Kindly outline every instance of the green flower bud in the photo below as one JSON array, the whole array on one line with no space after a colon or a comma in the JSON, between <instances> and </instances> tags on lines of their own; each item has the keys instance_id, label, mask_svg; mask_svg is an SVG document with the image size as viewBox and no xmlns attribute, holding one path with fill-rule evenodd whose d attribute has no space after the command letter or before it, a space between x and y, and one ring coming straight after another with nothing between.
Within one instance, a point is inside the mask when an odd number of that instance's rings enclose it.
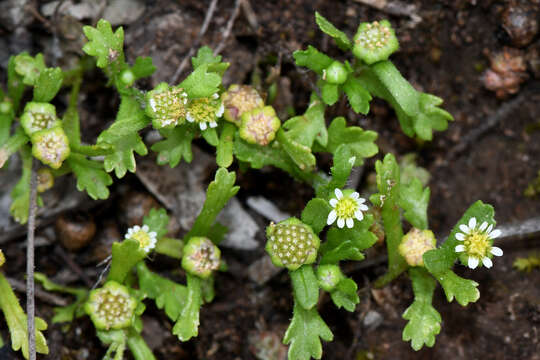
<instances>
[{"instance_id":1,"label":"green flower bud","mask_svg":"<svg viewBox=\"0 0 540 360\"><path fill-rule=\"evenodd\" d=\"M55 127L55 128L43 130L33 133L31 137L32 147L32 155L44 163L55 169L59 169L63 162L69 155L70 151L68 139L61 127Z\"/></svg>"},{"instance_id":2,"label":"green flower bud","mask_svg":"<svg viewBox=\"0 0 540 360\"><path fill-rule=\"evenodd\" d=\"M340 269L338 265L326 264L324 265L320 265L317 270L317 277L319 285L324 291L330 292L334 290L337 285L344 277L344 276Z\"/></svg>"},{"instance_id":3,"label":"green flower bud","mask_svg":"<svg viewBox=\"0 0 540 360\"><path fill-rule=\"evenodd\" d=\"M224 114L224 106L218 94L214 93L211 97L194 99L189 103L186 116L188 121L194 123L198 123L201 131L205 131L208 127L213 128L217 127L217 120Z\"/></svg>"},{"instance_id":4,"label":"green flower bud","mask_svg":"<svg viewBox=\"0 0 540 360\"><path fill-rule=\"evenodd\" d=\"M266 228L267 239L267 243L265 248L275 266L288 268L290 270L295 270L305 264L310 264L316 261L317 253L320 244L320 240L310 227L299 220L295 218L290 218L277 224L271 224Z\"/></svg>"},{"instance_id":5,"label":"green flower bud","mask_svg":"<svg viewBox=\"0 0 540 360\"><path fill-rule=\"evenodd\" d=\"M220 265L220 257L221 253L219 249L212 241L205 237L192 237L184 247L184 253L182 257L182 267L190 274L203 278L208 278L212 273L214 271L218 269Z\"/></svg>"},{"instance_id":6,"label":"green flower bud","mask_svg":"<svg viewBox=\"0 0 540 360\"><path fill-rule=\"evenodd\" d=\"M277 131L280 127L281 123L272 106L266 106L264 107L251 110L243 113L241 117L241 124L239 132L241 138L250 143L265 146L269 144L275 137Z\"/></svg>"},{"instance_id":7,"label":"green flower bud","mask_svg":"<svg viewBox=\"0 0 540 360\"><path fill-rule=\"evenodd\" d=\"M128 288L114 281L108 281L103 287L91 291L88 300L85 304L84 309L93 322L96 329L102 330L121 329L129 327L133 323L134 312L137 306L136 300L129 293Z\"/></svg>"},{"instance_id":8,"label":"green flower bud","mask_svg":"<svg viewBox=\"0 0 540 360\"><path fill-rule=\"evenodd\" d=\"M400 253L405 259L410 266L424 266L423 255L425 252L436 248L436 239L432 231L428 230L420 230L416 228L412 228L402 239L398 249Z\"/></svg>"},{"instance_id":9,"label":"green flower bud","mask_svg":"<svg viewBox=\"0 0 540 360\"><path fill-rule=\"evenodd\" d=\"M322 79L332 84L342 84L346 81L348 73L347 69L342 63L338 61L334 61L325 69L323 71Z\"/></svg>"},{"instance_id":10,"label":"green flower bud","mask_svg":"<svg viewBox=\"0 0 540 360\"><path fill-rule=\"evenodd\" d=\"M369 64L388 59L389 56L399 48L399 44L394 32L389 21L387 20L383 20L379 22L376 21L371 23L361 23L358 28L357 32L353 39L354 41L353 54L358 58Z\"/></svg>"},{"instance_id":11,"label":"green flower bud","mask_svg":"<svg viewBox=\"0 0 540 360\"><path fill-rule=\"evenodd\" d=\"M224 118L228 121L232 122L238 126L241 126L241 117L243 113L264 106L264 101L255 88L248 85L244 85L232 84L227 91L222 94L222 99L225 109L224 114Z\"/></svg>"},{"instance_id":12,"label":"green flower bud","mask_svg":"<svg viewBox=\"0 0 540 360\"><path fill-rule=\"evenodd\" d=\"M120 73L120 77L119 78L122 85L128 87L134 84L135 80L135 76L131 70L129 69L125 69Z\"/></svg>"},{"instance_id":13,"label":"green flower bud","mask_svg":"<svg viewBox=\"0 0 540 360\"><path fill-rule=\"evenodd\" d=\"M24 111L20 119L22 126L27 134L30 136L38 131L49 129L60 126L61 124L56 115L56 109L52 104L46 103L29 102L25 107Z\"/></svg>"},{"instance_id":14,"label":"green flower bud","mask_svg":"<svg viewBox=\"0 0 540 360\"><path fill-rule=\"evenodd\" d=\"M50 169L46 168L40 168L37 172L37 192L42 193L53 187L54 183L54 177Z\"/></svg>"},{"instance_id":15,"label":"green flower bud","mask_svg":"<svg viewBox=\"0 0 540 360\"><path fill-rule=\"evenodd\" d=\"M157 129L167 128L171 128L184 123L186 118L187 94L182 88L176 87L171 87L166 83L162 82L154 90L150 91L146 94L146 106L145 110L148 116L152 118L153 127Z\"/></svg>"}]
</instances>

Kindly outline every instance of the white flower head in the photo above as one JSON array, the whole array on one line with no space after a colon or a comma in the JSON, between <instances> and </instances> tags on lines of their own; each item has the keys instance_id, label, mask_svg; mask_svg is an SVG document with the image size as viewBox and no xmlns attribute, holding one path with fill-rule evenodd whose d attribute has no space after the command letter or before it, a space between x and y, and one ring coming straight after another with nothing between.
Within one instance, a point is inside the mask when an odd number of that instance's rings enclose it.
<instances>
[{"instance_id":1,"label":"white flower head","mask_svg":"<svg viewBox=\"0 0 540 360\"><path fill-rule=\"evenodd\" d=\"M133 239L138 241L140 248L147 254L151 249L155 248L157 240L157 236L156 232L151 231L147 225L143 225L142 227L135 225L133 228L129 228L125 236L125 239Z\"/></svg>"},{"instance_id":2,"label":"white flower head","mask_svg":"<svg viewBox=\"0 0 540 360\"><path fill-rule=\"evenodd\" d=\"M364 204L366 200L360 197L358 192L352 192L346 190L344 194L341 190L336 188L334 191L336 197L331 199L329 202L333 209L329 214L327 220L327 224L330 225L334 223L337 218L337 226L342 229L346 224L348 228L352 228L354 225L354 217L360 222L363 218L363 211L367 211L368 207Z\"/></svg>"},{"instance_id":3,"label":"white flower head","mask_svg":"<svg viewBox=\"0 0 540 360\"><path fill-rule=\"evenodd\" d=\"M503 256L503 251L498 247L492 246L493 240L501 235L501 231L497 229L493 229L493 225L489 224L485 221L477 227L477 221L475 217L469 218L468 225L462 224L459 226L460 232L456 233L455 238L462 243L455 247L455 251L465 256L464 258L469 268L474 269L478 266L480 262L487 268L491 268L493 264L491 260L492 256Z\"/></svg>"},{"instance_id":4,"label":"white flower head","mask_svg":"<svg viewBox=\"0 0 540 360\"><path fill-rule=\"evenodd\" d=\"M219 95L216 93L211 96L206 98L200 98L192 100L188 106L186 117L189 122L200 124L198 125L202 132L208 128L213 128L217 127L217 120L223 115L224 107Z\"/></svg>"}]
</instances>

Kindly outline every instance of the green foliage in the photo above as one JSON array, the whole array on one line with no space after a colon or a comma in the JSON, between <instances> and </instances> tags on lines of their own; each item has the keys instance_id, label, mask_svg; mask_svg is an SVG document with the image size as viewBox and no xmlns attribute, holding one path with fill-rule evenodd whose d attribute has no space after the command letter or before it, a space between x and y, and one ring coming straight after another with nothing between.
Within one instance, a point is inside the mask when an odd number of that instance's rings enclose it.
<instances>
[{"instance_id":1,"label":"green foliage","mask_svg":"<svg viewBox=\"0 0 540 360\"><path fill-rule=\"evenodd\" d=\"M87 54L97 58L97 67L104 68L118 61L118 62L123 63L124 59L123 50L124 32L122 27L119 27L114 33L109 22L103 19L98 21L96 28L89 26L84 26L83 30L89 41L83 47L83 51Z\"/></svg>"},{"instance_id":2,"label":"green foliage","mask_svg":"<svg viewBox=\"0 0 540 360\"><path fill-rule=\"evenodd\" d=\"M319 234L326 225L326 220L331 208L327 201L319 198L314 198L309 201L306 205L302 213L301 220L305 223L311 226L315 234Z\"/></svg>"},{"instance_id":3,"label":"green foliage","mask_svg":"<svg viewBox=\"0 0 540 360\"><path fill-rule=\"evenodd\" d=\"M358 79L350 76L344 84L342 88L345 93L352 108L356 113L367 115L369 111L369 104L372 99L372 97L362 84L362 82Z\"/></svg>"},{"instance_id":4,"label":"green foliage","mask_svg":"<svg viewBox=\"0 0 540 360\"><path fill-rule=\"evenodd\" d=\"M293 140L281 129L277 131L277 137L276 137L283 149L296 165L300 170L308 172L312 171L315 168L316 160L309 147L301 144Z\"/></svg>"},{"instance_id":5,"label":"green foliage","mask_svg":"<svg viewBox=\"0 0 540 360\"><path fill-rule=\"evenodd\" d=\"M312 148L315 141L322 146L325 147L328 141L328 135L324 118L325 108L324 104L314 95L312 95L309 107L303 115L293 117L283 123L282 127L287 130L287 137L297 143L307 147Z\"/></svg>"},{"instance_id":6,"label":"green foliage","mask_svg":"<svg viewBox=\"0 0 540 360\"><path fill-rule=\"evenodd\" d=\"M185 90L191 99L209 97L218 92L221 81L221 76L218 74L210 70L211 64L201 64L183 81L178 85Z\"/></svg>"},{"instance_id":7,"label":"green foliage","mask_svg":"<svg viewBox=\"0 0 540 360\"><path fill-rule=\"evenodd\" d=\"M358 285L350 278L345 278L340 281L337 285L335 289L330 293L333 303L339 308L343 308L350 312L354 312L356 306L360 301L357 292Z\"/></svg>"},{"instance_id":8,"label":"green foliage","mask_svg":"<svg viewBox=\"0 0 540 360\"><path fill-rule=\"evenodd\" d=\"M226 122L223 127L222 131L219 138L219 142L217 146L216 157L216 162L220 167L227 168L233 163L233 159L234 136L236 129L232 123Z\"/></svg>"},{"instance_id":9,"label":"green foliage","mask_svg":"<svg viewBox=\"0 0 540 360\"><path fill-rule=\"evenodd\" d=\"M145 258L145 252L141 249L138 241L131 239L126 239L121 242L114 242L112 246L112 258L110 271L107 277L107 281L115 281L119 283L123 283L126 277L135 265Z\"/></svg>"},{"instance_id":10,"label":"green foliage","mask_svg":"<svg viewBox=\"0 0 540 360\"><path fill-rule=\"evenodd\" d=\"M151 76L155 72L156 68L153 64L151 57L142 57L138 56L134 64L131 68L131 70L135 77L135 81L142 78Z\"/></svg>"},{"instance_id":11,"label":"green foliage","mask_svg":"<svg viewBox=\"0 0 540 360\"><path fill-rule=\"evenodd\" d=\"M34 88L33 101L40 102L49 102L55 97L59 90L62 84L63 80L63 74L61 69L57 67L58 68L49 68L43 69L40 73Z\"/></svg>"},{"instance_id":12,"label":"green foliage","mask_svg":"<svg viewBox=\"0 0 540 360\"><path fill-rule=\"evenodd\" d=\"M425 345L432 347L435 342L435 336L440 332L442 319L440 315L432 305L433 292L436 286L436 281L422 268L415 267L408 270L412 281L414 294L414 302L407 308L403 314L404 319L409 320L403 331L403 341L411 341L411 345L413 349L418 351Z\"/></svg>"},{"instance_id":13,"label":"green foliage","mask_svg":"<svg viewBox=\"0 0 540 360\"><path fill-rule=\"evenodd\" d=\"M316 22L320 29L335 40L337 45L343 50L349 50L352 46L352 41L348 38L346 34L339 30L331 23L321 15L317 12L315 12Z\"/></svg>"},{"instance_id":14,"label":"green foliage","mask_svg":"<svg viewBox=\"0 0 540 360\"><path fill-rule=\"evenodd\" d=\"M14 219L21 224L25 224L28 219L30 189L30 183L32 163L32 156L28 146L24 146L20 151L23 164L22 163L23 171L21 177L11 192L12 203L10 207L10 212Z\"/></svg>"},{"instance_id":15,"label":"green foliage","mask_svg":"<svg viewBox=\"0 0 540 360\"><path fill-rule=\"evenodd\" d=\"M323 53L319 52L317 49L310 45L309 44L307 50L298 50L293 53L293 56L298 66L303 66L307 67L315 72L321 76L324 69L325 69L332 63L333 59Z\"/></svg>"},{"instance_id":16,"label":"green foliage","mask_svg":"<svg viewBox=\"0 0 540 360\"><path fill-rule=\"evenodd\" d=\"M199 315L200 308L202 304L201 283L202 280L196 276L187 274L187 292L186 301L180 313L177 321L172 330L173 334L177 336L182 341L186 341L198 335Z\"/></svg>"},{"instance_id":17,"label":"green foliage","mask_svg":"<svg viewBox=\"0 0 540 360\"><path fill-rule=\"evenodd\" d=\"M377 133L373 131L368 131L356 126L347 127L345 119L342 117L338 117L333 120L328 129L328 142L326 150L335 155L338 151L340 147L344 147L348 158L355 157L355 166L363 165L364 159L375 155L378 151L378 146L374 143L377 138Z\"/></svg>"},{"instance_id":18,"label":"green foliage","mask_svg":"<svg viewBox=\"0 0 540 360\"><path fill-rule=\"evenodd\" d=\"M159 209L152 208L148 214L143 219L143 225L147 225L150 231L156 232L158 240L165 236L168 232L167 227L169 223L169 217L167 214L166 210L162 208L158 210Z\"/></svg>"},{"instance_id":19,"label":"green foliage","mask_svg":"<svg viewBox=\"0 0 540 360\"><path fill-rule=\"evenodd\" d=\"M20 305L18 300L9 283L2 273L0 273L0 292L3 296L0 296L0 307L4 315L10 333L12 348L15 351L21 350L25 358L28 359L28 344L27 317ZM49 351L45 337L42 331L47 330L47 323L42 319L36 316L35 324L36 351L41 354L48 354Z\"/></svg>"},{"instance_id":20,"label":"green foliage","mask_svg":"<svg viewBox=\"0 0 540 360\"><path fill-rule=\"evenodd\" d=\"M194 137L193 129L193 125L188 124L184 124L173 129L164 129L160 130L161 134L166 138L150 147L153 151L158 152L157 163L161 165L167 164L171 167L176 167L183 158L188 163L192 162L193 156L191 148L191 143Z\"/></svg>"},{"instance_id":21,"label":"green foliage","mask_svg":"<svg viewBox=\"0 0 540 360\"><path fill-rule=\"evenodd\" d=\"M460 305L465 306L471 302L475 302L480 298L480 293L477 287L479 284L472 280L465 279L460 277L450 270L448 270L439 274L436 278L442 286L446 295L448 301L451 302L455 298Z\"/></svg>"},{"instance_id":22,"label":"green foliage","mask_svg":"<svg viewBox=\"0 0 540 360\"><path fill-rule=\"evenodd\" d=\"M400 207L404 210L404 217L415 227L419 229L428 229L427 210L430 194L430 189L428 188L423 189L422 184L419 179L413 178L408 185L401 185L398 203Z\"/></svg>"},{"instance_id":23,"label":"green foliage","mask_svg":"<svg viewBox=\"0 0 540 360\"><path fill-rule=\"evenodd\" d=\"M223 75L230 65L231 64L222 61L222 56L220 55L214 56L211 48L207 46L203 46L197 51L197 56L192 58L191 60L193 68L196 69L203 65L208 65L208 71L217 73L221 76Z\"/></svg>"},{"instance_id":24,"label":"green foliage","mask_svg":"<svg viewBox=\"0 0 540 360\"><path fill-rule=\"evenodd\" d=\"M315 307L309 310L304 309L299 303L295 301L295 305L293 311L293 317L289 326L286 332L283 340L285 344L290 344L288 354L289 359L302 360L308 360L312 357L316 359L321 359L322 355L322 345L320 339L327 341L333 341L333 335L331 331L319 315Z\"/></svg>"},{"instance_id":25,"label":"green foliage","mask_svg":"<svg viewBox=\"0 0 540 360\"><path fill-rule=\"evenodd\" d=\"M11 99L14 111L15 113L19 109L20 101L22 97L25 87L22 76L17 73L16 68L16 56L11 56L9 59L7 72L8 80L7 84L8 88L8 97Z\"/></svg>"},{"instance_id":26,"label":"green foliage","mask_svg":"<svg viewBox=\"0 0 540 360\"><path fill-rule=\"evenodd\" d=\"M95 200L98 199L106 199L109 195L109 191L107 187L113 183L112 179L103 169L103 165L96 161L87 159L83 156L78 154L71 154L67 161L68 164L77 178L77 187L79 191L86 191L91 198Z\"/></svg>"},{"instance_id":27,"label":"green foliage","mask_svg":"<svg viewBox=\"0 0 540 360\"><path fill-rule=\"evenodd\" d=\"M290 274L294 296L299 306L300 306L307 310L313 308L317 303L319 295L319 288L317 278L313 269L312 265L304 265L294 271L290 271Z\"/></svg>"},{"instance_id":28,"label":"green foliage","mask_svg":"<svg viewBox=\"0 0 540 360\"><path fill-rule=\"evenodd\" d=\"M540 268L540 254L536 253L531 253L528 257L522 258L516 258L513 264L513 267L520 271L527 272L531 272L533 268Z\"/></svg>"}]
</instances>

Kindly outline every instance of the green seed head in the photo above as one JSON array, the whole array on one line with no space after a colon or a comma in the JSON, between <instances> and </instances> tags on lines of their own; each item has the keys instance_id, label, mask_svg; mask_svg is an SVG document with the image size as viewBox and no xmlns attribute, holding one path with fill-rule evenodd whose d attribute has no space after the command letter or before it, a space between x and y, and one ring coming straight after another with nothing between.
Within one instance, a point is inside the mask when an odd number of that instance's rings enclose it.
<instances>
[{"instance_id":1,"label":"green seed head","mask_svg":"<svg viewBox=\"0 0 540 360\"><path fill-rule=\"evenodd\" d=\"M208 278L212 273L214 271L218 269L220 265L220 250L212 241L204 237L192 237L183 248L184 253L182 259L182 267L191 274L203 278Z\"/></svg>"},{"instance_id":2,"label":"green seed head","mask_svg":"<svg viewBox=\"0 0 540 360\"><path fill-rule=\"evenodd\" d=\"M222 98L225 110L224 113L224 118L228 121L232 122L239 126L241 125L241 117L243 113L264 106L264 101L255 88L248 85L244 85L232 84L227 91L222 94Z\"/></svg>"},{"instance_id":3,"label":"green seed head","mask_svg":"<svg viewBox=\"0 0 540 360\"><path fill-rule=\"evenodd\" d=\"M266 250L275 266L288 268L290 270L294 270L305 264L312 264L316 259L320 241L311 228L296 218L290 218L277 224L271 224L266 228L267 238Z\"/></svg>"},{"instance_id":4,"label":"green seed head","mask_svg":"<svg viewBox=\"0 0 540 360\"><path fill-rule=\"evenodd\" d=\"M46 168L40 168L37 173L37 190L40 194L46 191L51 188L54 184L54 177L50 169Z\"/></svg>"},{"instance_id":5,"label":"green seed head","mask_svg":"<svg viewBox=\"0 0 540 360\"><path fill-rule=\"evenodd\" d=\"M91 318L96 328L102 330L121 329L129 327L132 323L135 309L137 305L136 300L130 296L128 288L114 281L109 281L101 288L95 289L90 292L89 298L84 307L85 311Z\"/></svg>"},{"instance_id":6,"label":"green seed head","mask_svg":"<svg viewBox=\"0 0 540 360\"><path fill-rule=\"evenodd\" d=\"M400 253L405 259L410 266L424 266L423 255L425 252L436 248L436 239L432 231L428 230L420 230L416 228L412 228L402 239L398 249Z\"/></svg>"},{"instance_id":7,"label":"green seed head","mask_svg":"<svg viewBox=\"0 0 540 360\"><path fill-rule=\"evenodd\" d=\"M325 69L323 71L322 79L332 84L342 84L346 81L348 73L346 68L342 63L338 61L334 61Z\"/></svg>"},{"instance_id":8,"label":"green seed head","mask_svg":"<svg viewBox=\"0 0 540 360\"><path fill-rule=\"evenodd\" d=\"M120 74L120 80L121 84L127 87L132 86L135 81L135 76L133 72L131 70L127 69L125 70L123 70Z\"/></svg>"},{"instance_id":9,"label":"green seed head","mask_svg":"<svg viewBox=\"0 0 540 360\"><path fill-rule=\"evenodd\" d=\"M33 133L31 137L32 147L32 153L34 156L45 164L55 169L59 169L63 162L69 155L70 151L68 139L61 127L55 127L55 128L43 130Z\"/></svg>"},{"instance_id":10,"label":"green seed head","mask_svg":"<svg viewBox=\"0 0 540 360\"><path fill-rule=\"evenodd\" d=\"M20 119L22 126L27 134L30 136L38 131L49 129L54 127L61 126L61 122L57 119L55 107L52 104L46 103L28 102Z\"/></svg>"},{"instance_id":11,"label":"green seed head","mask_svg":"<svg viewBox=\"0 0 540 360\"><path fill-rule=\"evenodd\" d=\"M266 106L264 107L251 110L243 113L241 117L241 124L239 132L241 138L250 143L265 146L269 144L275 137L277 131L280 127L281 123L272 106Z\"/></svg>"},{"instance_id":12,"label":"green seed head","mask_svg":"<svg viewBox=\"0 0 540 360\"><path fill-rule=\"evenodd\" d=\"M344 277L344 276L339 267L340 266L329 264L320 265L317 270L317 277L320 287L324 290L330 292L335 289L337 285Z\"/></svg>"},{"instance_id":13,"label":"green seed head","mask_svg":"<svg viewBox=\"0 0 540 360\"><path fill-rule=\"evenodd\" d=\"M148 116L152 118L153 127L157 129L168 128L172 128L185 122L186 117L187 99L187 94L182 88L176 87L171 87L166 83L161 83L153 90L147 93L146 98L146 112Z\"/></svg>"},{"instance_id":14,"label":"green seed head","mask_svg":"<svg viewBox=\"0 0 540 360\"><path fill-rule=\"evenodd\" d=\"M399 44L394 31L391 26L390 22L386 20L383 20L379 22L376 21L371 23L361 23L353 40L354 40L353 54L358 58L369 64L388 59L389 56L399 48Z\"/></svg>"}]
</instances>

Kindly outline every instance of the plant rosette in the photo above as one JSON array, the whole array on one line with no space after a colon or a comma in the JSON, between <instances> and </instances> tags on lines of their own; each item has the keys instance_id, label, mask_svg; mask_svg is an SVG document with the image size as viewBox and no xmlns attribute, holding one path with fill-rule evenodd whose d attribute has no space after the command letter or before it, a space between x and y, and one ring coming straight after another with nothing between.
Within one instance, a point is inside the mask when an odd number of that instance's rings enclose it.
<instances>
[{"instance_id":1,"label":"plant rosette","mask_svg":"<svg viewBox=\"0 0 540 360\"><path fill-rule=\"evenodd\" d=\"M241 125L239 131L240 137L249 143L265 146L274 140L275 136L281 125L281 122L277 116L273 106L264 106L266 107L259 108L243 113L241 117Z\"/></svg>"},{"instance_id":2,"label":"plant rosette","mask_svg":"<svg viewBox=\"0 0 540 360\"><path fill-rule=\"evenodd\" d=\"M186 115L187 121L198 124L201 131L205 131L208 127L213 128L217 127L217 120L224 114L224 106L218 94L216 93L210 97L194 99L189 102Z\"/></svg>"},{"instance_id":3,"label":"plant rosette","mask_svg":"<svg viewBox=\"0 0 540 360\"><path fill-rule=\"evenodd\" d=\"M349 228L353 228L355 219L358 221L362 221L364 217L363 212L367 211L368 207L364 204L366 200L360 197L358 192L349 189L343 190L337 189L334 190L335 198L329 199L329 203L333 208L329 214L327 220L327 225L332 225L335 221L339 228L343 228L345 225Z\"/></svg>"},{"instance_id":4,"label":"plant rosette","mask_svg":"<svg viewBox=\"0 0 540 360\"><path fill-rule=\"evenodd\" d=\"M255 88L248 85L242 85L234 84L229 87L227 91L222 94L222 99L224 106L224 119L239 126L241 125L241 117L244 113L264 106L264 101Z\"/></svg>"},{"instance_id":5,"label":"plant rosette","mask_svg":"<svg viewBox=\"0 0 540 360\"><path fill-rule=\"evenodd\" d=\"M189 273L204 279L209 277L213 272L219 268L221 253L219 249L212 241L205 237L192 237L184 247L183 250L182 263L182 267Z\"/></svg>"},{"instance_id":6,"label":"plant rosette","mask_svg":"<svg viewBox=\"0 0 540 360\"><path fill-rule=\"evenodd\" d=\"M25 105L24 111L20 119L23 128L29 137L31 135L39 131L61 126L61 122L57 119L55 107L51 104L47 103L30 102Z\"/></svg>"},{"instance_id":7,"label":"plant rosette","mask_svg":"<svg viewBox=\"0 0 540 360\"><path fill-rule=\"evenodd\" d=\"M146 106L145 110L147 115L152 118L152 124L155 129L170 128L183 124L186 119L186 115L188 99L187 93L181 87L170 87L168 84L163 82L158 85L154 90L150 91L146 94Z\"/></svg>"},{"instance_id":8,"label":"plant rosette","mask_svg":"<svg viewBox=\"0 0 540 360\"><path fill-rule=\"evenodd\" d=\"M84 307L85 312L89 315L93 322L95 327L100 330L117 330L126 328L132 325L137 305L136 299L130 295L128 288L114 281L108 281L103 287L91 291L89 297Z\"/></svg>"},{"instance_id":9,"label":"plant rosette","mask_svg":"<svg viewBox=\"0 0 540 360\"><path fill-rule=\"evenodd\" d=\"M311 264L315 262L320 243L318 236L313 232L312 228L296 218L290 218L277 224L271 224L266 228L267 243L265 248L270 257L273 264L278 267L285 267L290 270L295 270L305 264Z\"/></svg>"},{"instance_id":10,"label":"plant rosette","mask_svg":"<svg viewBox=\"0 0 540 360\"><path fill-rule=\"evenodd\" d=\"M340 269L338 265L330 264L320 265L317 269L317 279L320 287L324 290L328 292L333 291L340 281L344 279L344 276Z\"/></svg>"},{"instance_id":11,"label":"plant rosette","mask_svg":"<svg viewBox=\"0 0 540 360\"><path fill-rule=\"evenodd\" d=\"M382 20L369 23L366 22L359 25L357 32L353 39L354 43L353 49L352 51L355 56L369 65L382 60L387 60L392 53L398 50L399 44L393 28L388 20Z\"/></svg>"},{"instance_id":12,"label":"plant rosette","mask_svg":"<svg viewBox=\"0 0 540 360\"><path fill-rule=\"evenodd\" d=\"M63 162L70 154L70 150L68 138L61 127L56 127L54 128L38 131L32 134L31 138L32 146L32 154L43 163L50 166L52 169L59 169Z\"/></svg>"},{"instance_id":13,"label":"plant rosette","mask_svg":"<svg viewBox=\"0 0 540 360\"><path fill-rule=\"evenodd\" d=\"M467 225L463 224L459 226L460 232L456 233L455 237L461 243L454 248L458 254L462 264L474 269L481 263L487 268L491 268L493 264L491 258L494 256L502 256L503 252L501 248L493 246L493 240L501 235L501 231L497 229L493 229L493 224L489 224L485 221L478 226L476 218L472 216Z\"/></svg>"},{"instance_id":14,"label":"plant rosette","mask_svg":"<svg viewBox=\"0 0 540 360\"><path fill-rule=\"evenodd\" d=\"M420 230L416 228L412 228L402 239L398 249L400 253L405 259L409 266L424 266L423 255L426 251L432 250L436 248L436 239L432 231L428 230Z\"/></svg>"}]
</instances>

